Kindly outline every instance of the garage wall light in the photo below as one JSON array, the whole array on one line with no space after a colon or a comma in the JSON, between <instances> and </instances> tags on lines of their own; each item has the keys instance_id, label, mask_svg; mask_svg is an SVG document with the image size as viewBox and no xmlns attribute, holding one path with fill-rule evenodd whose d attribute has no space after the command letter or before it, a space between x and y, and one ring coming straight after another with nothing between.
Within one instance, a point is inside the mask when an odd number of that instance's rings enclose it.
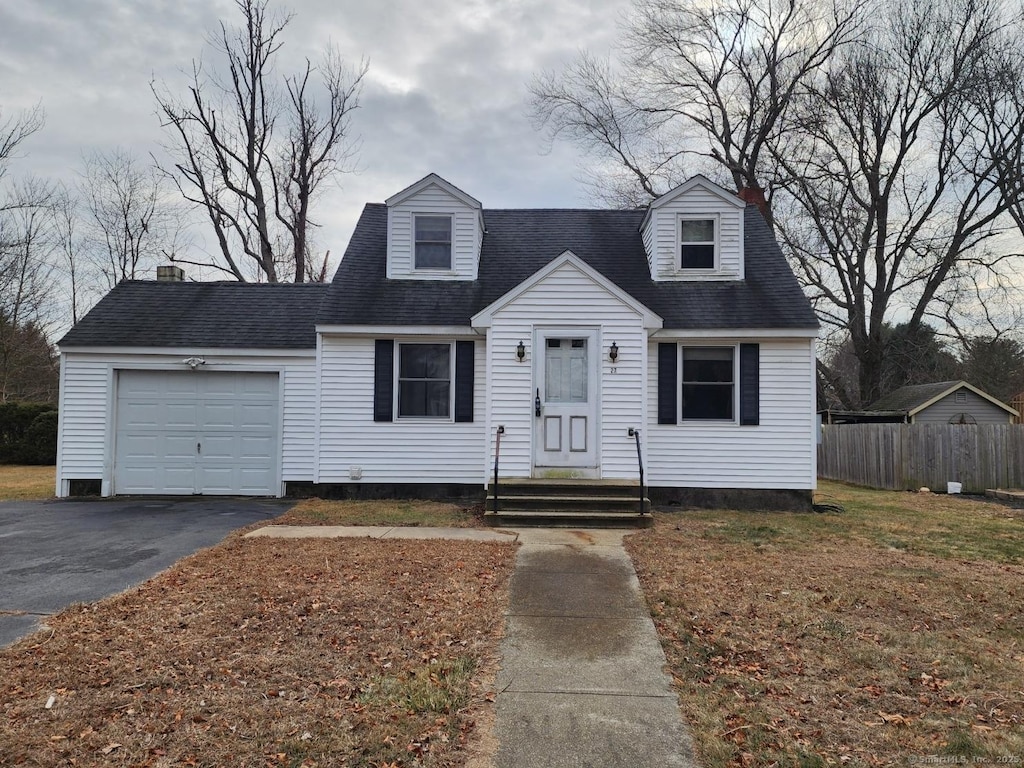
<instances>
[{"instance_id":1,"label":"garage wall light","mask_svg":"<svg viewBox=\"0 0 1024 768\"><path fill-rule=\"evenodd\" d=\"M189 366L191 370L195 370L201 366L206 364L206 360L202 358L198 357L189 357L182 361L185 365Z\"/></svg>"}]
</instances>

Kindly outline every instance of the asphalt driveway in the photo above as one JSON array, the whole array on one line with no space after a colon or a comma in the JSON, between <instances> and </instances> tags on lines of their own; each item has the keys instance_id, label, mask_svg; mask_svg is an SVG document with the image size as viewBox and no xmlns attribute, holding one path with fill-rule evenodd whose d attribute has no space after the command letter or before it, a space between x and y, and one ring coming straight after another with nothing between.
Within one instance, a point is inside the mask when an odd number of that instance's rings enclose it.
<instances>
[{"instance_id":1,"label":"asphalt driveway","mask_svg":"<svg viewBox=\"0 0 1024 768\"><path fill-rule=\"evenodd\" d=\"M90 602L122 591L155 575L183 557L221 541L232 530L282 514L293 502L273 499L190 499L154 499L12 502L0 502L0 646L4 646L33 631L46 617L75 602Z\"/></svg>"}]
</instances>

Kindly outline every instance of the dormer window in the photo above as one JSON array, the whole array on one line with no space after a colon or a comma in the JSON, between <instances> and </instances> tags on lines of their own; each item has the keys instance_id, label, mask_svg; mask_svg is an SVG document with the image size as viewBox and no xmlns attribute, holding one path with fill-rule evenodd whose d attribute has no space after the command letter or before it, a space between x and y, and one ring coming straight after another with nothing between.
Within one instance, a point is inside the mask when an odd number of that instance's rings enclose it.
<instances>
[{"instance_id":1,"label":"dormer window","mask_svg":"<svg viewBox=\"0 0 1024 768\"><path fill-rule=\"evenodd\" d=\"M680 254L679 269L684 270L712 270L716 268L716 218L681 218L679 223L680 241Z\"/></svg>"},{"instance_id":2,"label":"dormer window","mask_svg":"<svg viewBox=\"0 0 1024 768\"><path fill-rule=\"evenodd\" d=\"M424 215L414 215L415 243L415 269L433 269L448 270L452 269L452 216Z\"/></svg>"}]
</instances>

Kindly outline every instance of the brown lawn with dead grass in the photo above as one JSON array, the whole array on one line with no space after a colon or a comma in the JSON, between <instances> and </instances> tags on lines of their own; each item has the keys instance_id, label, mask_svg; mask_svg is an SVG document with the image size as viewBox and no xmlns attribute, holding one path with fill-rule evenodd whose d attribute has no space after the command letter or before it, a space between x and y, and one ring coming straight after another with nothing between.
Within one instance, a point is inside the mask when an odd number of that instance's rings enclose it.
<instances>
[{"instance_id":1,"label":"brown lawn with dead grass","mask_svg":"<svg viewBox=\"0 0 1024 768\"><path fill-rule=\"evenodd\" d=\"M514 553L512 544L352 539L234 539L187 559L137 589L94 605L73 607L47 621L51 628L0 652L0 765L179 766L462 766L474 741L474 720L485 712Z\"/></svg>"},{"instance_id":2,"label":"brown lawn with dead grass","mask_svg":"<svg viewBox=\"0 0 1024 768\"><path fill-rule=\"evenodd\" d=\"M375 525L443 527L482 527L482 506L476 505L420 500L329 500L311 498L300 501L286 513L271 522L275 524L290 525Z\"/></svg>"},{"instance_id":3,"label":"brown lawn with dead grass","mask_svg":"<svg viewBox=\"0 0 1024 768\"><path fill-rule=\"evenodd\" d=\"M819 495L846 507L845 514L688 512L660 515L656 527L626 539L667 654L685 719L690 723L705 767L736 766L910 765L911 761L934 760L936 764L1024 765L1024 516L1017 510L971 498L873 491L825 483Z\"/></svg>"},{"instance_id":4,"label":"brown lawn with dead grass","mask_svg":"<svg viewBox=\"0 0 1024 768\"><path fill-rule=\"evenodd\" d=\"M48 466L0 465L0 501L19 500L36 500L54 497L55 481L55 467Z\"/></svg>"}]
</instances>

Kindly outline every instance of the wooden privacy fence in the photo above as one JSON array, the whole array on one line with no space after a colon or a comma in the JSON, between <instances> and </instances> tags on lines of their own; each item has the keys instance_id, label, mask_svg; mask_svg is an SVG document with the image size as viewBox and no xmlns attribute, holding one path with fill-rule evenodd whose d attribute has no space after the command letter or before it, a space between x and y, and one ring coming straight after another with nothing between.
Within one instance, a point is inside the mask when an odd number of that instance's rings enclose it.
<instances>
[{"instance_id":1,"label":"wooden privacy fence","mask_svg":"<svg viewBox=\"0 0 1024 768\"><path fill-rule=\"evenodd\" d=\"M925 424L853 424L822 426L822 441L818 447L818 475L823 478L840 480L872 487L896 490L915 490L925 486L936 491L945 491L949 481L961 483L963 492L979 493L992 488L1024 488L1024 425L998 424L973 425Z\"/></svg>"}]
</instances>

